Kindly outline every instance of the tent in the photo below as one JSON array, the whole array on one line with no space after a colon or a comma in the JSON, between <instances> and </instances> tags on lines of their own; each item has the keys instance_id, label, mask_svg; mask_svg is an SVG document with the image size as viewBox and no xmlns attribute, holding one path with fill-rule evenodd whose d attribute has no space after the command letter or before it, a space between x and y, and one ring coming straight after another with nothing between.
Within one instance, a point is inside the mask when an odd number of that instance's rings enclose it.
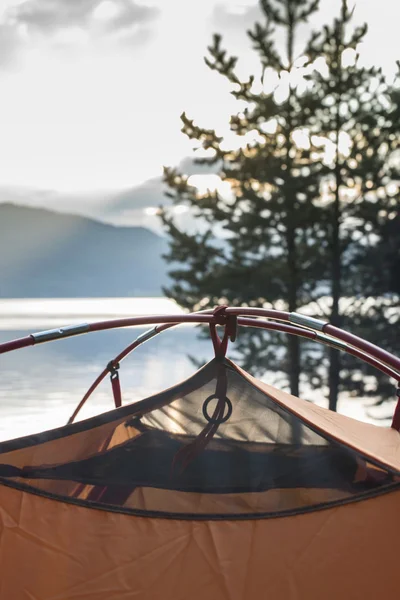
<instances>
[{"instance_id":1,"label":"tent","mask_svg":"<svg viewBox=\"0 0 400 600\"><path fill-rule=\"evenodd\" d=\"M399 409L391 427L378 427L337 414L258 381L225 356L229 337L234 340L237 325L262 327L284 331L340 347L369 362L399 382L400 360L367 342L316 319L288 313L221 308L215 311L181 316L127 319L42 332L0 345L0 353L85 332L147 322L158 324L110 363L91 389L110 372L116 407L110 411L54 430L0 443L0 600L267 600L399 599L400 589L397 574L400 527L400 456ZM142 342L182 321L209 323L216 357L185 381L139 402L123 405L118 373L119 361ZM226 327L222 341L217 334L217 323Z\"/></svg>"}]
</instances>

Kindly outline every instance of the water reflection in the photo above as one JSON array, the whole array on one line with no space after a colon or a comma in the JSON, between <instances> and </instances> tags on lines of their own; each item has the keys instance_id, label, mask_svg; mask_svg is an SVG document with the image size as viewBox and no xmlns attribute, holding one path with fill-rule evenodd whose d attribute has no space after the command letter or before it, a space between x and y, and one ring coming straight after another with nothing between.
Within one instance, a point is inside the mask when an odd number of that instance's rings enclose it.
<instances>
[{"instance_id":1,"label":"water reflection","mask_svg":"<svg viewBox=\"0 0 400 600\"><path fill-rule=\"evenodd\" d=\"M145 329L135 329L100 332L23 349L0 357L0 439L7 439L64 425L87 389L107 363ZM212 344L205 340L198 340L196 329L187 327L165 332L139 348L123 362L120 372L124 403L141 399L168 387L191 375L195 369L187 355L195 355L208 360L213 356ZM109 380L107 377L81 412L80 419L113 408L113 402ZM0 342L27 334L29 332L8 332L0 332Z\"/></svg>"},{"instance_id":2,"label":"water reflection","mask_svg":"<svg viewBox=\"0 0 400 600\"><path fill-rule=\"evenodd\" d=\"M180 314L184 311L173 301L163 297L142 297L140 298L79 298L65 299L61 298L27 299L0 299L0 330L32 330L58 327L67 324L76 324L93 321L156 314Z\"/></svg>"}]
</instances>

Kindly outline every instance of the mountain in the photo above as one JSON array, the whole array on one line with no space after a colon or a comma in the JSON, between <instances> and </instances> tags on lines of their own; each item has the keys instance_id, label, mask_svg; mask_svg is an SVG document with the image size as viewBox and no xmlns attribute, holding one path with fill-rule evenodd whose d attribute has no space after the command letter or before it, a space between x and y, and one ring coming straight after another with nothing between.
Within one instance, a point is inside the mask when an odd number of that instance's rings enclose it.
<instances>
[{"instance_id":1,"label":"mountain","mask_svg":"<svg viewBox=\"0 0 400 600\"><path fill-rule=\"evenodd\" d=\"M0 297L82 297L155 296L162 295L161 287L167 283L166 266L161 256L167 250L167 242L162 238L144 227L117 227L80 216L52 212L48 210L0 203Z\"/></svg>"},{"instance_id":2,"label":"mountain","mask_svg":"<svg viewBox=\"0 0 400 600\"><path fill-rule=\"evenodd\" d=\"M71 192L0 185L0 205L4 203L33 208L42 208L59 213L70 213L92 219L96 219L119 226L142 226L161 232L161 223L158 217L145 212L147 208L154 208L171 205L171 200L165 195L166 187L161 176L156 176L138 185L120 190L88 191ZM196 164L192 157L185 157L177 167L179 171L188 175L218 173L218 165L209 166ZM180 217L181 222L185 222L185 218Z\"/></svg>"}]
</instances>

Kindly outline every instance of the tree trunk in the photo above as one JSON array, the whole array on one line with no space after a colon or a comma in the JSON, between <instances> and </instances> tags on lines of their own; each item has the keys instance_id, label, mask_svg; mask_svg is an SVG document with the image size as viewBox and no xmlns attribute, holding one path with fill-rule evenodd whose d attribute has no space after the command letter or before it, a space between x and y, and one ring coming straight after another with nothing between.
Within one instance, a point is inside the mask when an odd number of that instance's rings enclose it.
<instances>
[{"instance_id":1,"label":"tree trunk","mask_svg":"<svg viewBox=\"0 0 400 600\"><path fill-rule=\"evenodd\" d=\"M340 311L339 304L341 296L341 263L342 259L341 254L340 234L341 214L340 194L341 182L341 160L339 147L339 143L341 128L341 118L340 113L342 97L342 76L341 61L342 45L344 32L342 22L338 22L336 33L336 60L337 76L336 99L335 131L336 143L335 170L334 169L335 187L335 195L332 218L331 245L331 292L332 296L331 323L340 328ZM330 363L329 368L329 409L335 411L337 410L340 382L340 373L341 363L339 351L329 348ZM344 11L344 5L342 5L342 11Z\"/></svg>"},{"instance_id":2,"label":"tree trunk","mask_svg":"<svg viewBox=\"0 0 400 600\"><path fill-rule=\"evenodd\" d=\"M298 282L296 254L295 228L289 225L287 233L288 267L289 276L288 297L288 306L289 312L294 312L297 310ZM289 374L290 391L292 395L299 396L299 383L301 366L300 363L300 355L299 338L293 335L289 335L288 342L288 352Z\"/></svg>"},{"instance_id":3,"label":"tree trunk","mask_svg":"<svg viewBox=\"0 0 400 600\"><path fill-rule=\"evenodd\" d=\"M289 279L288 292L288 307L290 312L295 312L298 308L298 278L296 248L296 199L290 186L286 191L287 221L287 230L286 234L287 250L288 254L287 258ZM288 346L289 380L291 395L299 396L299 383L301 366L300 361L300 351L299 338L289 334ZM287 11L286 15L288 27L287 50L288 68L289 72L293 66L294 58L294 46L295 24L294 6L292 1L288 0L286 7ZM290 151L292 147L291 135L292 131L292 121L291 90L289 96L287 120L286 153L287 151L287 172L290 176L292 165L292 160L290 155Z\"/></svg>"},{"instance_id":4,"label":"tree trunk","mask_svg":"<svg viewBox=\"0 0 400 600\"><path fill-rule=\"evenodd\" d=\"M339 328L340 324L340 318L339 303L341 295L341 258L340 235L340 167L339 158L337 155L335 178L336 176L336 186L332 227L332 239L331 246L332 258L331 273L332 281L331 290L332 296L331 323ZM335 411L337 407L340 382L340 373L341 363L339 351L329 347L329 356L330 360L329 369L329 409Z\"/></svg>"}]
</instances>

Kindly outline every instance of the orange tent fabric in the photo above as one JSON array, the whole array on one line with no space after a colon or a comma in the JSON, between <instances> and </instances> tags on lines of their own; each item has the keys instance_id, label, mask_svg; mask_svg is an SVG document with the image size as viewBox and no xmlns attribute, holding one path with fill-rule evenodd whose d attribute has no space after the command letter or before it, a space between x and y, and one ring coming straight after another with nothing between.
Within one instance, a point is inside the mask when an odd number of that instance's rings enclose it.
<instances>
[{"instance_id":1,"label":"orange tent fabric","mask_svg":"<svg viewBox=\"0 0 400 600\"><path fill-rule=\"evenodd\" d=\"M400 434L393 430L363 424L297 399L254 379L226 359L212 361L185 382L145 400L63 428L0 444L0 600L121 600L133 598L141 600L253 600L260 597L276 600L398 599L399 593L396 570L400 529ZM222 409L217 409L221 377L225 381L226 395Z\"/></svg>"},{"instance_id":2,"label":"orange tent fabric","mask_svg":"<svg viewBox=\"0 0 400 600\"><path fill-rule=\"evenodd\" d=\"M397 582L400 491L348 505L286 518L240 521L186 521L139 517L75 506L5 487L1 491L0 527L1 541L1 575L0 598L17 600L89 600L118 600L136 598L147 600L203 600L207 598L230 600L266 598L290 600L304 599L311 600L353 600L379 598L398 600L399 594Z\"/></svg>"}]
</instances>

